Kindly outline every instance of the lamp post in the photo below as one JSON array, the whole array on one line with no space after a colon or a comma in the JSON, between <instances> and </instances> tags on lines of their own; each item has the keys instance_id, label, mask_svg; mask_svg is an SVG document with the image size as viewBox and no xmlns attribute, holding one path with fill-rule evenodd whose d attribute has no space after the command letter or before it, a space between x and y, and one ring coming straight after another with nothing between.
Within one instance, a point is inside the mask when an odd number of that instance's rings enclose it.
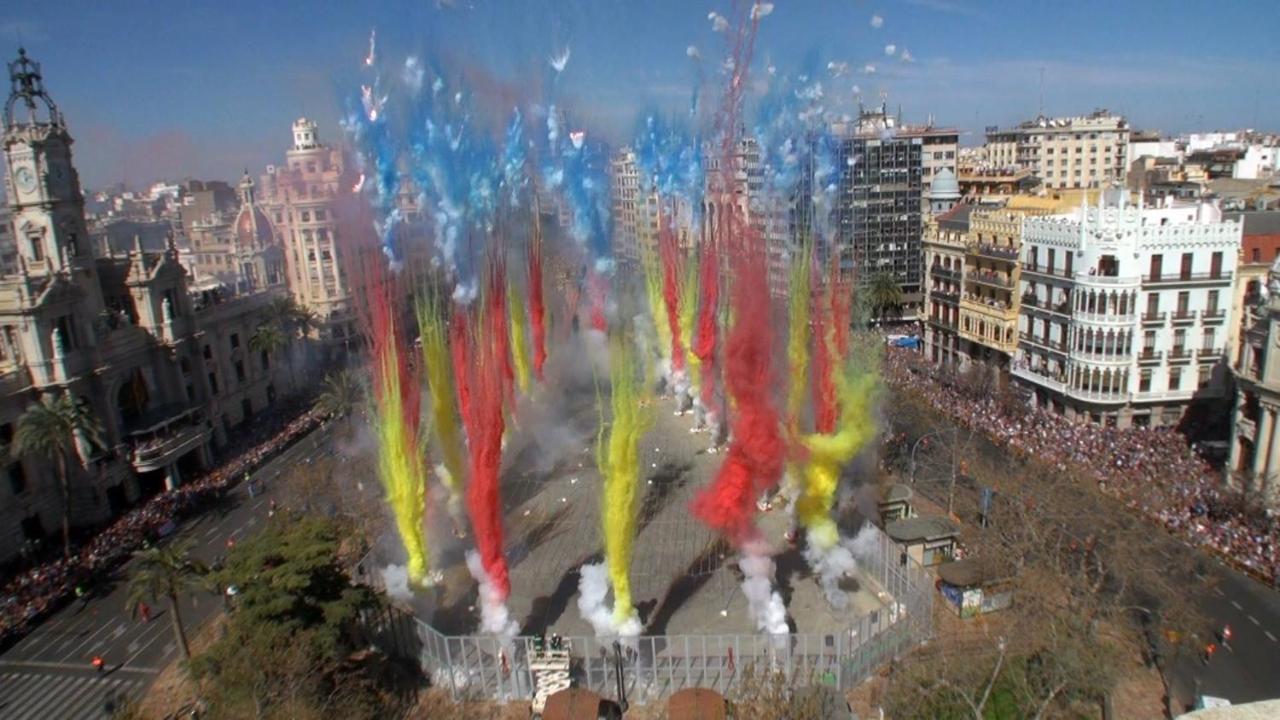
<instances>
[{"instance_id":1,"label":"lamp post","mask_svg":"<svg viewBox=\"0 0 1280 720\"><path fill-rule=\"evenodd\" d=\"M916 465L916 453L921 442L930 437L948 432L958 432L958 428L946 428L929 432L917 439L913 445L910 455L910 481L914 486Z\"/></svg>"}]
</instances>

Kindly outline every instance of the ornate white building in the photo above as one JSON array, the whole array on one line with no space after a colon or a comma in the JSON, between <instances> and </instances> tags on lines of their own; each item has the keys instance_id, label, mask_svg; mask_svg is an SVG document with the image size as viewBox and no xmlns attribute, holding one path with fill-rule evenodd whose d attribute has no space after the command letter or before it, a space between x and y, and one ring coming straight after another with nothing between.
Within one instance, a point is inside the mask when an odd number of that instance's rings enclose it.
<instances>
[{"instance_id":1,"label":"ornate white building","mask_svg":"<svg viewBox=\"0 0 1280 720\"><path fill-rule=\"evenodd\" d=\"M1037 403L1071 416L1118 426L1173 424L1193 400L1222 397L1226 379L1227 318L1242 235L1241 224L1224 220L1214 205L1165 203L1157 208L1131 204L1123 191L1110 190L1097 207L1084 204L1073 213L1025 218L1023 232L1019 345L1011 373L1032 389Z\"/></svg>"},{"instance_id":2,"label":"ornate white building","mask_svg":"<svg viewBox=\"0 0 1280 720\"><path fill-rule=\"evenodd\" d=\"M0 562L44 545L60 526L65 506L72 525L94 525L107 521L138 501L206 466L229 427L242 423L274 400L280 363L248 351L248 340L272 294L264 292L229 300L192 297L173 242L160 251L144 251L139 241L128 254L100 256L86 229L83 194L71 156L72 138L62 115L45 90L39 68L22 50L9 67L12 91L3 112L3 174L16 255L16 270L0 275L0 470L6 481L0 483ZM104 428L101 446L79 436L74 457L68 459L69 497L63 498L53 463L43 458L12 456L10 449L22 415L31 404L68 393L83 400Z\"/></svg>"},{"instance_id":3,"label":"ornate white building","mask_svg":"<svg viewBox=\"0 0 1280 720\"><path fill-rule=\"evenodd\" d=\"M1271 265L1266 290L1260 298L1255 312L1257 319L1245 333L1235 370L1237 383L1236 403L1232 418L1232 436L1228 469L1230 478L1268 507L1280 510L1280 422L1280 256Z\"/></svg>"}]
</instances>

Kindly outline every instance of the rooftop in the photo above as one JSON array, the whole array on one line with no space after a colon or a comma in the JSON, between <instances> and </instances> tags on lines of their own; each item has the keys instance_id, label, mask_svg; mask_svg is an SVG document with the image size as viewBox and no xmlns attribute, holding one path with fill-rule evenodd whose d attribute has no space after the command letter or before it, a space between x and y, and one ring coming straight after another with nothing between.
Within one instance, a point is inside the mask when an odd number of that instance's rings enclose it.
<instances>
[{"instance_id":1,"label":"rooftop","mask_svg":"<svg viewBox=\"0 0 1280 720\"><path fill-rule=\"evenodd\" d=\"M905 518L893 521L886 526L885 531L888 536L897 542L904 543L912 543L958 537L959 531L958 526L948 518L933 516L918 516L920 517Z\"/></svg>"}]
</instances>

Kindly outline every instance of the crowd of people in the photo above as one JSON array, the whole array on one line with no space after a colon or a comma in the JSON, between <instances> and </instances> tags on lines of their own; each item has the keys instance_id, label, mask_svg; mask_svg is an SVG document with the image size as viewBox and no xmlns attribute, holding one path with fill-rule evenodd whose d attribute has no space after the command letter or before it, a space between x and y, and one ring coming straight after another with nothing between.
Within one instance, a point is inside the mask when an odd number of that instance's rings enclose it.
<instances>
[{"instance_id":1,"label":"crowd of people","mask_svg":"<svg viewBox=\"0 0 1280 720\"><path fill-rule=\"evenodd\" d=\"M1280 572L1280 521L1246 502L1241 493L1224 485L1220 472L1214 470L1177 431L1169 428L1116 428L1072 421L1049 410L1009 401L987 391L977 395L911 350L889 346L884 367L886 381L892 386L914 389L920 397L963 426L986 434L992 441L1018 455L1031 456L1062 470L1082 473L1095 479L1102 491L1196 545L1206 546L1264 581L1275 582Z\"/></svg>"},{"instance_id":2,"label":"crowd of people","mask_svg":"<svg viewBox=\"0 0 1280 720\"><path fill-rule=\"evenodd\" d=\"M35 621L60 607L71 598L85 592L96 579L125 561L134 553L172 531L179 520L227 491L266 460L321 423L324 415L313 409L289 419L283 415L260 420L268 426L256 425L252 434L247 434L226 449L229 461L178 487L155 495L120 517L68 557L38 565L10 580L0 594L0 648L24 635ZM268 435L268 440L253 443L264 435Z\"/></svg>"}]
</instances>

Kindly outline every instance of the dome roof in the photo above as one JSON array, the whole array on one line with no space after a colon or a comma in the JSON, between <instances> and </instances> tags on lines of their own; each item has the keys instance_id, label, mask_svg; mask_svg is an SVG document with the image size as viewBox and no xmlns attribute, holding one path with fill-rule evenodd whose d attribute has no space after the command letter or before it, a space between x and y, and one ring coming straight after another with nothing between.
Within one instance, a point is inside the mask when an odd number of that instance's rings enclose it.
<instances>
[{"instance_id":1,"label":"dome roof","mask_svg":"<svg viewBox=\"0 0 1280 720\"><path fill-rule=\"evenodd\" d=\"M929 197L932 199L954 199L960 197L960 190L957 178L953 171L948 168L943 168L936 173L930 185Z\"/></svg>"},{"instance_id":2,"label":"dome roof","mask_svg":"<svg viewBox=\"0 0 1280 720\"><path fill-rule=\"evenodd\" d=\"M275 244L275 235L269 220L265 213L256 204L246 203L241 206L234 223L234 229L237 246L244 250L269 246Z\"/></svg>"}]
</instances>

